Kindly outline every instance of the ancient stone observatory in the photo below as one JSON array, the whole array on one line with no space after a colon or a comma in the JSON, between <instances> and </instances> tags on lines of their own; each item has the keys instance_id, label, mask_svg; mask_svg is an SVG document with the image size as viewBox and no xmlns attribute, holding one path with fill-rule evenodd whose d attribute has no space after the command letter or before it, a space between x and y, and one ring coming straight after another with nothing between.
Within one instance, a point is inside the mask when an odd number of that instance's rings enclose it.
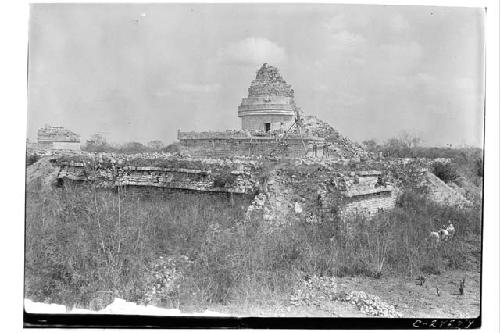
<instances>
[{"instance_id":1,"label":"ancient stone observatory","mask_svg":"<svg viewBox=\"0 0 500 333\"><path fill-rule=\"evenodd\" d=\"M261 130L267 132L271 130L278 130L293 122L295 118L296 114L294 98L294 92L290 85L282 78L277 68L264 63L257 73L256 77L252 82L248 90L248 98L243 98L238 110L238 115L241 119L241 128L244 130Z\"/></svg>"},{"instance_id":2,"label":"ancient stone observatory","mask_svg":"<svg viewBox=\"0 0 500 333\"><path fill-rule=\"evenodd\" d=\"M264 64L257 72L256 78L252 82L248 90L248 97L243 99L238 109L238 115L242 120L242 129L216 132L178 132L178 139L180 143L182 152L195 157L257 156L279 156L291 158L299 158L307 156L320 157L324 151L325 139L309 132L299 131L296 126L292 128L297 115L294 99L294 92L290 85L286 83L278 72L277 68Z\"/></svg>"}]
</instances>

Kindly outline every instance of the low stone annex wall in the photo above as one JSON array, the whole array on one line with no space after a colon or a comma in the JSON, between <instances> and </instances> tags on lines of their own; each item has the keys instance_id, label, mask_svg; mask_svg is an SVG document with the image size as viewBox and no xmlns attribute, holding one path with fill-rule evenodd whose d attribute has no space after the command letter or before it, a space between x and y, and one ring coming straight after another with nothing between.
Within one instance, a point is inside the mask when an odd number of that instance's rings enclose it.
<instances>
[{"instance_id":1,"label":"low stone annex wall","mask_svg":"<svg viewBox=\"0 0 500 333\"><path fill-rule=\"evenodd\" d=\"M358 172L343 179L341 186L346 189L342 193L345 199L345 203L340 212L341 216L346 217L358 214L368 216L372 216L380 211L389 210L395 207L397 196L392 185L381 184L379 178L383 174L379 171L373 170L371 171L364 171Z\"/></svg>"},{"instance_id":2,"label":"low stone annex wall","mask_svg":"<svg viewBox=\"0 0 500 333\"><path fill-rule=\"evenodd\" d=\"M382 171L372 170L349 171L330 168L324 168L318 164L314 165L290 167L290 166L279 167L272 171L267 182L264 187L265 191L261 192L254 200L248 211L249 215L262 214L261 218L265 221L271 230L278 230L283 226L299 222L312 223L319 221L330 223L335 223L339 217L344 218L356 213L370 217L382 210L389 210L394 208L396 200L395 190L390 184L385 184L379 180L382 175Z\"/></svg>"},{"instance_id":3,"label":"low stone annex wall","mask_svg":"<svg viewBox=\"0 0 500 333\"><path fill-rule=\"evenodd\" d=\"M359 196L347 203L342 208L340 212L341 216L346 217L354 215L359 214L367 216L372 216L381 211L389 210L395 208L396 198L397 198L394 192L385 191L381 191L364 196Z\"/></svg>"},{"instance_id":4,"label":"low stone annex wall","mask_svg":"<svg viewBox=\"0 0 500 333\"><path fill-rule=\"evenodd\" d=\"M257 167L250 165L236 164L232 166L221 166L211 165L206 169L196 169L162 166L129 166L109 165L97 166L84 163L62 162L57 164L60 168L58 177L62 182L66 180L77 181L93 181L100 187L131 186L139 186L191 190L206 192L222 192L242 194L253 194L259 186Z\"/></svg>"},{"instance_id":5,"label":"low stone annex wall","mask_svg":"<svg viewBox=\"0 0 500 333\"><path fill-rule=\"evenodd\" d=\"M427 188L429 198L435 202L441 204L447 205L464 206L469 206L473 204L468 200L459 192L448 185L432 173L428 171L424 175L424 181L423 185Z\"/></svg>"}]
</instances>

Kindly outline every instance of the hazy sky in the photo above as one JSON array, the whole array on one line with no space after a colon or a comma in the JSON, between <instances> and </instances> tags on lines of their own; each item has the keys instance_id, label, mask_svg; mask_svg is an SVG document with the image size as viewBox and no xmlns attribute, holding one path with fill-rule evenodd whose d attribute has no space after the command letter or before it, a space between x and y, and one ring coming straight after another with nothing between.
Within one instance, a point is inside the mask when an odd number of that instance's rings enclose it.
<instances>
[{"instance_id":1,"label":"hazy sky","mask_svg":"<svg viewBox=\"0 0 500 333\"><path fill-rule=\"evenodd\" d=\"M315 115L327 121L343 134L357 141L373 138L382 141L403 131L415 133L422 137L426 145L463 144L480 146L483 137L484 66L483 9L415 6L219 4L215 5L173 4L39 4L31 6L29 38L28 137L35 138L37 129L46 123L64 126L82 135L83 140L95 132L103 132L111 141L149 141L157 138L167 143L175 140L177 129L192 130L238 129L240 125L237 108L258 68L265 62L278 67L285 80L294 87L297 105L307 114Z\"/></svg>"}]
</instances>

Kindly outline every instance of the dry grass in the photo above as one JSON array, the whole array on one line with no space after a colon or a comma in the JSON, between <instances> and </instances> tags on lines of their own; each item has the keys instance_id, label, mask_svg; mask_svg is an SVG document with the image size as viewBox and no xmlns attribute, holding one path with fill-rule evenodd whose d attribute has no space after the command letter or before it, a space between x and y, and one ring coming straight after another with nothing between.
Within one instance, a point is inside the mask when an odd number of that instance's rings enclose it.
<instances>
[{"instance_id":1,"label":"dry grass","mask_svg":"<svg viewBox=\"0 0 500 333\"><path fill-rule=\"evenodd\" d=\"M479 243L481 227L479 208L464 210L437 206L416 193L406 193L392 212L381 214L371 221L359 217L347 224L336 221L322 221L318 224L296 223L277 232L267 233L260 220L244 222L242 206L248 205L248 199L242 198L233 207L225 195L203 195L184 192L120 190L115 192L99 190L85 184L53 189L47 193L33 192L27 194L26 217L26 296L36 301L55 302L70 305L88 305L103 293L115 295L131 301L141 301L144 294L148 262L161 255L186 255L194 262L185 273L176 303L182 306L228 303L269 307L290 295L296 282L306 274L347 276L352 275L382 276L389 275L403 276L414 275L430 267L437 272L460 268L477 269L480 250ZM425 240L430 230L434 230L451 219L457 231L455 240L436 251L425 247Z\"/></svg>"}]
</instances>

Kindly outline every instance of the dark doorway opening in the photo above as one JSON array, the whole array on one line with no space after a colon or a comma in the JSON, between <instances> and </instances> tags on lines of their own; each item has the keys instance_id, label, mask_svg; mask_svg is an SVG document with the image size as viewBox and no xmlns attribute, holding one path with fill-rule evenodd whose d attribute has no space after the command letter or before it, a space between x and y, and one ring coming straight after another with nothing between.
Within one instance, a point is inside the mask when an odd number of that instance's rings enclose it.
<instances>
[{"instance_id":1,"label":"dark doorway opening","mask_svg":"<svg viewBox=\"0 0 500 333\"><path fill-rule=\"evenodd\" d=\"M265 123L265 132L269 132L271 128L271 123Z\"/></svg>"}]
</instances>

